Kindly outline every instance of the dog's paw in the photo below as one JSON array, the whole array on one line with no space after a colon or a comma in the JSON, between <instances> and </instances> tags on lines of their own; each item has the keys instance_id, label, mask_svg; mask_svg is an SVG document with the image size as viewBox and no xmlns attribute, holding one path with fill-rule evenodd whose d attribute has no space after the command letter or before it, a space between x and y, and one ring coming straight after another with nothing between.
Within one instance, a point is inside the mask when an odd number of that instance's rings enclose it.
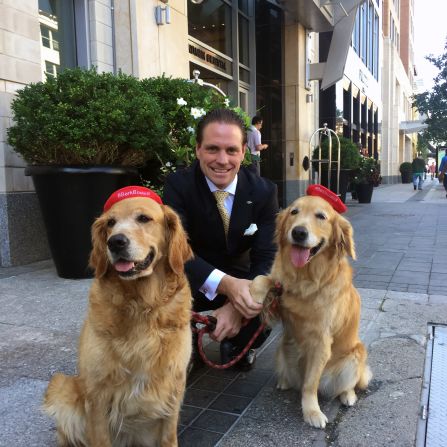
<instances>
[{"instance_id":1,"label":"dog's paw","mask_svg":"<svg viewBox=\"0 0 447 447\"><path fill-rule=\"evenodd\" d=\"M263 304L265 299L267 296L271 287L272 287L272 282L270 278L266 276L260 275L255 277L250 286L250 293L256 303Z\"/></svg>"},{"instance_id":2,"label":"dog's paw","mask_svg":"<svg viewBox=\"0 0 447 447\"><path fill-rule=\"evenodd\" d=\"M288 382L285 378L281 378L281 376L278 380L276 388L279 390L287 390L291 388L290 384Z\"/></svg>"},{"instance_id":3,"label":"dog's paw","mask_svg":"<svg viewBox=\"0 0 447 447\"><path fill-rule=\"evenodd\" d=\"M303 413L304 421L313 427L318 428L325 428L326 424L327 424L328 420L324 413L319 410L312 410L308 411L304 411Z\"/></svg>"},{"instance_id":4,"label":"dog's paw","mask_svg":"<svg viewBox=\"0 0 447 447\"><path fill-rule=\"evenodd\" d=\"M356 394L354 390L347 390L349 391L342 392L339 396L339 398L342 404L346 406L352 406L357 402L357 398Z\"/></svg>"}]
</instances>

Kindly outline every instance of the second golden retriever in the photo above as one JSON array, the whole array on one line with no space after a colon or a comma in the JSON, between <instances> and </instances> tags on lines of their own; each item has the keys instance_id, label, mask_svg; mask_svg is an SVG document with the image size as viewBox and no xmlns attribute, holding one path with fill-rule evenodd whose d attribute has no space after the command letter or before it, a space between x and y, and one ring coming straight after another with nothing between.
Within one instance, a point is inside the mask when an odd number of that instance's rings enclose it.
<instances>
[{"instance_id":1,"label":"second golden retriever","mask_svg":"<svg viewBox=\"0 0 447 447\"><path fill-rule=\"evenodd\" d=\"M278 215L276 234L278 250L270 276L257 276L252 284L251 291L255 299L262 302L268 289L276 282L281 283L283 290L279 310L284 330L276 361L279 389L295 388L301 391L302 408L304 420L314 427L324 428L328 419L320 408L317 395L318 391L331 397L338 397L344 405L353 406L357 399L355 388L365 389L371 377L371 372L366 362L367 352L358 335L360 318L360 297L352 282L352 271L346 256L355 257L352 225L334 210L328 202L319 197L305 196L295 201Z\"/></svg>"},{"instance_id":2,"label":"second golden retriever","mask_svg":"<svg viewBox=\"0 0 447 447\"><path fill-rule=\"evenodd\" d=\"M78 375L70 377L62 374L53 375L45 395L44 410L56 420L59 446L120 447L133 446L170 447L177 446L177 422L185 388L187 366L190 358L192 342L190 324L191 294L184 270L184 263L192 254L178 216L169 208L144 197L132 197L114 204L93 225L93 249L90 262L95 269L95 279L91 288L88 311L80 337L79 350Z\"/></svg>"}]
</instances>

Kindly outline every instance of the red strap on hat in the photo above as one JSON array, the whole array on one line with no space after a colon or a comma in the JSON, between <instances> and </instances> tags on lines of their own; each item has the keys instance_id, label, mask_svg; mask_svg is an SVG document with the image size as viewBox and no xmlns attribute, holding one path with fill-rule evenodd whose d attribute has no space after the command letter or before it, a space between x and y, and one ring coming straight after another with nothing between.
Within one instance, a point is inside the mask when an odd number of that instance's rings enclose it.
<instances>
[{"instance_id":1,"label":"red strap on hat","mask_svg":"<svg viewBox=\"0 0 447 447\"><path fill-rule=\"evenodd\" d=\"M331 191L327 188L319 184L314 184L308 186L306 193L307 195L316 196L320 197L327 201L335 210L341 214L347 211L347 207L335 193Z\"/></svg>"},{"instance_id":2,"label":"red strap on hat","mask_svg":"<svg viewBox=\"0 0 447 447\"><path fill-rule=\"evenodd\" d=\"M151 190L145 187L137 186L127 186L116 191L110 195L104 206L104 212L108 211L114 204L122 200L138 197L143 197L151 199L160 204L164 204L158 194Z\"/></svg>"}]
</instances>

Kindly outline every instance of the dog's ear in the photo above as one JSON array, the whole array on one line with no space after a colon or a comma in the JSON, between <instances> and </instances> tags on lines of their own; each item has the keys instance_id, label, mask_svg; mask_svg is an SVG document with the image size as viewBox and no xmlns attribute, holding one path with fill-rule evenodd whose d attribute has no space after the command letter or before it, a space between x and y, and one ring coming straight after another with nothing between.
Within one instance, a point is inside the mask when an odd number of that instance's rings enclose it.
<instances>
[{"instance_id":1,"label":"dog's ear","mask_svg":"<svg viewBox=\"0 0 447 447\"><path fill-rule=\"evenodd\" d=\"M105 221L102 217L97 218L92 226L92 244L93 248L90 257L89 264L95 271L95 277L99 278L105 275L108 267L107 249L106 242L107 238L107 234L105 226Z\"/></svg>"},{"instance_id":2,"label":"dog's ear","mask_svg":"<svg viewBox=\"0 0 447 447\"><path fill-rule=\"evenodd\" d=\"M289 208L287 208L279 212L276 218L275 235L275 243L279 246L281 243L281 236L286 234L287 233L287 229L285 228L288 215L289 215Z\"/></svg>"},{"instance_id":3,"label":"dog's ear","mask_svg":"<svg viewBox=\"0 0 447 447\"><path fill-rule=\"evenodd\" d=\"M193 253L188 242L187 237L180 220L177 214L168 206L164 204L164 209L167 232L166 237L168 244L168 263L173 272L177 275L182 274L185 262L193 257Z\"/></svg>"},{"instance_id":4,"label":"dog's ear","mask_svg":"<svg viewBox=\"0 0 447 447\"><path fill-rule=\"evenodd\" d=\"M355 245L353 235L353 230L351 225L349 221L343 217L338 214L334 222L334 231L335 243L340 255L349 255L352 259L356 260Z\"/></svg>"}]
</instances>

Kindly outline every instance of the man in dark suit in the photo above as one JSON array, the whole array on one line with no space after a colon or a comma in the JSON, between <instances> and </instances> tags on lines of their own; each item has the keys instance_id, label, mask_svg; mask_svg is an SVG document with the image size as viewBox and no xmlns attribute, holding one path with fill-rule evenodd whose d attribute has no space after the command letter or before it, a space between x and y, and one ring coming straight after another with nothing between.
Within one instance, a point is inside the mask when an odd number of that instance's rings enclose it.
<instances>
[{"instance_id":1,"label":"man in dark suit","mask_svg":"<svg viewBox=\"0 0 447 447\"><path fill-rule=\"evenodd\" d=\"M273 237L278 206L276 185L241 166L245 154L247 137L243 122L236 113L227 109L210 111L200 122L197 129L196 160L191 167L171 174L167 179L164 191L164 202L177 211L181 218L196 257L185 265L194 298L194 310L199 311L213 309L218 322L211 336L214 340L221 342L221 362L227 362L243 349L261 323L258 316L263 307L255 302L249 292L250 282L256 275L269 273L275 253ZM240 369L248 369L254 364L254 351L250 351L239 363ZM267 331L258 337L252 348L259 347L268 336ZM246 326L242 326L243 317L251 320Z\"/></svg>"}]
</instances>

